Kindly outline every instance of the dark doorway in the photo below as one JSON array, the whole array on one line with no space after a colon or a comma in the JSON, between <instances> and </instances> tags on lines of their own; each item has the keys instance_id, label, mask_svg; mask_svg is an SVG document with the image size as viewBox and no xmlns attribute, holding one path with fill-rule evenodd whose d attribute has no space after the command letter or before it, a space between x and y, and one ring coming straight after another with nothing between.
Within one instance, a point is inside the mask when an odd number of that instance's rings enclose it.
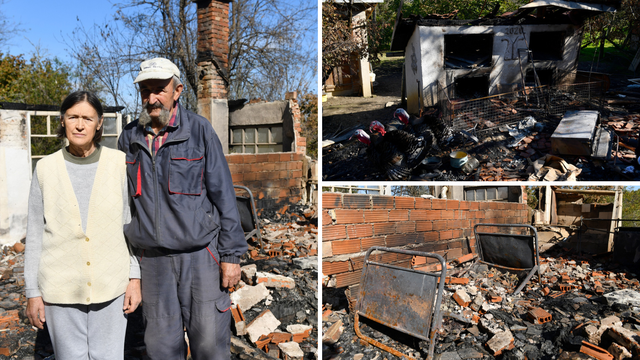
<instances>
[{"instance_id":1,"label":"dark doorway","mask_svg":"<svg viewBox=\"0 0 640 360\"><path fill-rule=\"evenodd\" d=\"M481 76L477 76L459 77L455 79L455 93L458 98L470 99L483 97L488 96L489 86L489 74Z\"/></svg>"}]
</instances>

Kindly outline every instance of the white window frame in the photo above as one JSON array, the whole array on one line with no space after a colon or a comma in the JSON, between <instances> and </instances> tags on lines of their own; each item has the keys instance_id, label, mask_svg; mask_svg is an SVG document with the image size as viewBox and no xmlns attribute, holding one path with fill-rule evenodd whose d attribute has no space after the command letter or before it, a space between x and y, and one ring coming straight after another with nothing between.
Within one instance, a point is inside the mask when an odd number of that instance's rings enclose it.
<instances>
[{"instance_id":1,"label":"white window frame","mask_svg":"<svg viewBox=\"0 0 640 360\"><path fill-rule=\"evenodd\" d=\"M235 152L233 153L239 154L260 154L257 149L261 146L266 145L282 145L284 150L284 126L281 124L270 124L272 125L250 126L235 126L231 127L230 136L230 148L237 146L242 146L243 151L239 153ZM268 131L268 143L258 143L258 128L266 128ZM279 142L272 142L272 128L281 128L281 136L283 141ZM254 142L245 142L245 130L254 130ZM233 133L237 130L242 130L242 143L235 143ZM254 150L254 153L249 153L245 152L246 148L252 146ZM282 150L275 152L284 152Z\"/></svg>"},{"instance_id":2,"label":"white window frame","mask_svg":"<svg viewBox=\"0 0 640 360\"><path fill-rule=\"evenodd\" d=\"M57 134L51 132L51 124L52 118L60 117L60 111L50 111L26 110L27 133L29 141L28 148L28 154L31 167L34 159L40 159L50 154L38 155L32 155L31 144L31 138L56 138ZM103 113L104 118L116 118L116 134L107 134L103 133L102 137L114 137L117 139L121 134L123 127L123 119L126 125L130 120L130 116L123 117L121 113L109 112L111 113ZM31 118L34 116L45 116L47 124L47 134L31 134ZM68 144L68 139L64 139L67 146Z\"/></svg>"}]
</instances>

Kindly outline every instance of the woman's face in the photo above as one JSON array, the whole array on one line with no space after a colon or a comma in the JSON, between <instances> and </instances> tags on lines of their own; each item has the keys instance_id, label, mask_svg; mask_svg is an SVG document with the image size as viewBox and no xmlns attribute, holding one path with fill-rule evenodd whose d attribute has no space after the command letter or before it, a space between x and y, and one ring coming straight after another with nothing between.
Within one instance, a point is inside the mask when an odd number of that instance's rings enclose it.
<instances>
[{"instance_id":1,"label":"woman's face","mask_svg":"<svg viewBox=\"0 0 640 360\"><path fill-rule=\"evenodd\" d=\"M94 146L93 141L96 132L102 125L102 118L99 118L98 114L94 108L86 101L82 101L68 109L63 117L63 123L70 146L79 148L88 149Z\"/></svg>"}]
</instances>

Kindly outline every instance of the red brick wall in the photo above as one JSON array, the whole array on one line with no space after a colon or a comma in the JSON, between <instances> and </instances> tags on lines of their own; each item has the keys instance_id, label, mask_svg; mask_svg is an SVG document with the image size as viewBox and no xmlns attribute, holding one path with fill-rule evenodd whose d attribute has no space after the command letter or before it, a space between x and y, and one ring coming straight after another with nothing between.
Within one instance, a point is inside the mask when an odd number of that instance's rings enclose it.
<instances>
[{"instance_id":1,"label":"red brick wall","mask_svg":"<svg viewBox=\"0 0 640 360\"><path fill-rule=\"evenodd\" d=\"M473 236L473 226L478 223L521 224L529 224L527 204L495 202L471 202L452 200L332 193L322 193L322 219L323 233L322 238L323 274L331 277L337 288L359 283L364 257L364 252L372 246L401 247L419 251L438 253L447 259L452 260L468 253L471 245L471 252L475 252L475 240ZM402 254L386 253L376 260L406 267L412 267L412 256Z\"/></svg>"},{"instance_id":2,"label":"red brick wall","mask_svg":"<svg viewBox=\"0 0 640 360\"><path fill-rule=\"evenodd\" d=\"M228 69L228 59L229 47L228 43L229 33L229 1L209 0L197 1L198 34L197 49L199 53L211 51L223 69ZM198 63L199 69L199 74L204 75L200 80L200 85L198 91L198 99L227 99L228 93L227 87L222 77L214 70L210 61L203 61Z\"/></svg>"},{"instance_id":3,"label":"red brick wall","mask_svg":"<svg viewBox=\"0 0 640 360\"><path fill-rule=\"evenodd\" d=\"M306 177L303 171L305 158L303 154L286 152L286 153L252 154L234 154L226 155L227 160L234 184L248 187L252 191L258 209L267 209L280 208L285 205L297 203L301 200L302 190L305 186Z\"/></svg>"}]
</instances>

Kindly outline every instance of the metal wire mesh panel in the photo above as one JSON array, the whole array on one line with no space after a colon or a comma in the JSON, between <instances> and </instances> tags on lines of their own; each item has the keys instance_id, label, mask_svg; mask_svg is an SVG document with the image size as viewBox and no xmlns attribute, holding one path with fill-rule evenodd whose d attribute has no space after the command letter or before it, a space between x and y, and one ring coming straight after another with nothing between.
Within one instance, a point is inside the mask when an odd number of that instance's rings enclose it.
<instances>
[{"instance_id":1,"label":"metal wire mesh panel","mask_svg":"<svg viewBox=\"0 0 640 360\"><path fill-rule=\"evenodd\" d=\"M578 110L579 108L600 109L603 103L604 89L600 80L596 82L579 83L573 84L559 85L547 90L549 107L548 114L551 115L563 116L567 110Z\"/></svg>"},{"instance_id":2,"label":"metal wire mesh panel","mask_svg":"<svg viewBox=\"0 0 640 360\"><path fill-rule=\"evenodd\" d=\"M530 87L524 90L469 100L452 98L453 93L452 86L444 87L438 83L439 106L442 116L443 125L454 131L473 129L477 131L491 129L506 124L515 123L529 116L539 117L553 115L562 116L566 111L587 108L597 109L602 105L603 89L601 82L591 82L553 86Z\"/></svg>"}]
</instances>

